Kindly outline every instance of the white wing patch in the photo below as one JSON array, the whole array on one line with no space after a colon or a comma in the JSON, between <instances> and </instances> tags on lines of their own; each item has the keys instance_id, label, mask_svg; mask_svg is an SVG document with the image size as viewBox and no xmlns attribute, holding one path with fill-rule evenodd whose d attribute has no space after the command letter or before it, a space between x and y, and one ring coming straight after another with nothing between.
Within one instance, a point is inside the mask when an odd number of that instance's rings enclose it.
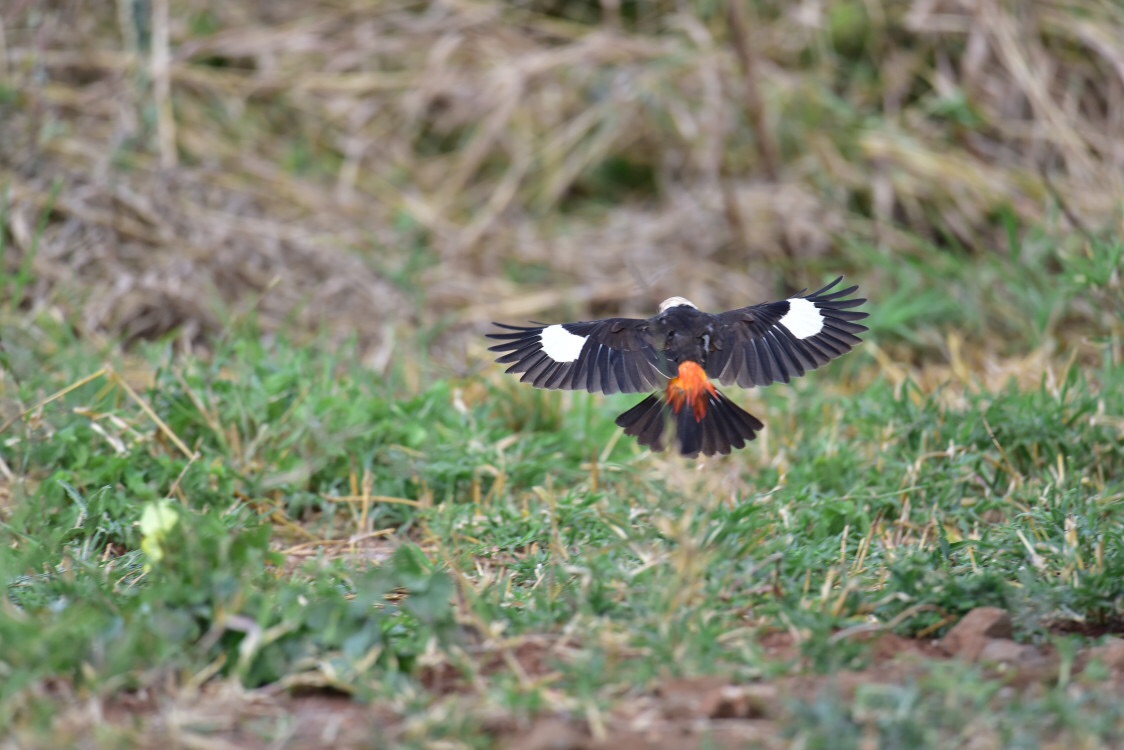
<instances>
[{"instance_id":1,"label":"white wing patch","mask_svg":"<svg viewBox=\"0 0 1124 750\"><path fill-rule=\"evenodd\" d=\"M588 337L572 334L559 324L544 327L540 335L540 343L543 353L553 361L562 363L573 362L579 357Z\"/></svg>"},{"instance_id":2,"label":"white wing patch","mask_svg":"<svg viewBox=\"0 0 1124 750\"><path fill-rule=\"evenodd\" d=\"M789 330L798 339L804 339L812 337L821 332L824 326L824 318L815 304L803 298L798 297L787 300L790 306L788 312L780 319L779 323Z\"/></svg>"}]
</instances>

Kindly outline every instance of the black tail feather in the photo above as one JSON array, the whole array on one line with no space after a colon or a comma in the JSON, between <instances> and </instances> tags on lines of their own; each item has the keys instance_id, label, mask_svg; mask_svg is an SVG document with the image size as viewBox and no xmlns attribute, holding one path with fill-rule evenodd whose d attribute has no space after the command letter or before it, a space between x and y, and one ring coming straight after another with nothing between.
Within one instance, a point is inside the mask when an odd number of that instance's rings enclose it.
<instances>
[{"instance_id":1,"label":"black tail feather","mask_svg":"<svg viewBox=\"0 0 1124 750\"><path fill-rule=\"evenodd\" d=\"M702 420L696 420L692 409L686 405L676 416L666 401L653 394L616 418L616 424L624 428L625 434L635 437L640 444L658 452L663 449L662 437L666 422L673 418L676 426L676 442L680 453L685 456L727 454L753 440L764 424L716 390L713 395L709 395L706 410Z\"/></svg>"},{"instance_id":2,"label":"black tail feather","mask_svg":"<svg viewBox=\"0 0 1124 750\"><path fill-rule=\"evenodd\" d=\"M641 445L648 447L655 451L663 450L662 437L665 420L664 410L666 406L660 398L653 394L649 396L627 411L617 417L616 424L624 429L625 433L636 438Z\"/></svg>"},{"instance_id":3,"label":"black tail feather","mask_svg":"<svg viewBox=\"0 0 1124 750\"><path fill-rule=\"evenodd\" d=\"M695 456L699 454L702 447L704 430L702 425L708 421L705 416L703 422L697 422L689 405L685 405L675 417L676 431L676 436L680 453L685 456Z\"/></svg>"}]
</instances>

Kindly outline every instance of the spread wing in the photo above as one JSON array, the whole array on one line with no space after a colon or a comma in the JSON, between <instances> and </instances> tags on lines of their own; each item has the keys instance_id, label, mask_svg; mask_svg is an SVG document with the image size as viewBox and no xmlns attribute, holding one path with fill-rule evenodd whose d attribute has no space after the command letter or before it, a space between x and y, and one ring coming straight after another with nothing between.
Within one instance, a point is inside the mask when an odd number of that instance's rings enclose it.
<instances>
[{"instance_id":1,"label":"spread wing","mask_svg":"<svg viewBox=\"0 0 1124 750\"><path fill-rule=\"evenodd\" d=\"M868 313L851 310L867 301L862 298L846 298L857 290L857 286L830 292L841 281L841 277L816 292L805 295L801 293L786 300L745 307L720 314L712 346L716 348L707 359L707 374L726 384L736 384L743 387L762 386L778 381L787 382L842 355L861 342L858 334L868 329L855 321L868 317Z\"/></svg>"},{"instance_id":2,"label":"spread wing","mask_svg":"<svg viewBox=\"0 0 1124 750\"><path fill-rule=\"evenodd\" d=\"M647 320L620 318L528 327L494 324L510 332L490 333L488 337L502 341L488 350L503 353L496 361L508 365L507 373L523 373L520 380L541 388L574 390L578 389L609 394L620 392L629 393L649 391L664 384L668 378L666 361L650 340Z\"/></svg>"}]
</instances>

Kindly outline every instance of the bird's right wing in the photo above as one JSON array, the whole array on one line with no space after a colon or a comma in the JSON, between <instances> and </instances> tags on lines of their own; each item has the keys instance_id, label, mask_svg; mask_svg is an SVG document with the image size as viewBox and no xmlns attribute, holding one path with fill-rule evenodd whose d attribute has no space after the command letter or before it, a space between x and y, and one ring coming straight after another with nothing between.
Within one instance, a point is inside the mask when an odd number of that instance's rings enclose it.
<instances>
[{"instance_id":1,"label":"bird's right wing","mask_svg":"<svg viewBox=\"0 0 1124 750\"><path fill-rule=\"evenodd\" d=\"M840 281L841 277L819 290L808 295L798 294L786 300L755 305L721 313L706 368L708 375L726 384L736 384L743 387L762 386L778 381L787 382L844 354L862 340L856 335L868 329L855 321L868 317L867 313L850 310L867 302L862 298L845 298L857 290L857 286L830 292Z\"/></svg>"}]
</instances>

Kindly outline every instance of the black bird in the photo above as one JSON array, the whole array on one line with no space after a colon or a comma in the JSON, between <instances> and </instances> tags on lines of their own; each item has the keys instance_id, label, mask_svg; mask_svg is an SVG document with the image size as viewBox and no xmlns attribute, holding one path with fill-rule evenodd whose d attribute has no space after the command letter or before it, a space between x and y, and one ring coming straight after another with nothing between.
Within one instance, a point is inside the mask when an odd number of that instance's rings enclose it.
<instances>
[{"instance_id":1,"label":"black bird","mask_svg":"<svg viewBox=\"0 0 1124 750\"><path fill-rule=\"evenodd\" d=\"M867 313L853 310L867 301L861 298L846 298L857 290L857 285L831 292L842 276L813 294L799 293L785 300L749 306L717 314L704 313L683 297L671 297L660 304L658 314L646 320L623 318L525 327L494 323L507 331L487 335L502 342L489 349L503 354L495 361L509 365L508 373L522 373L520 380L539 388L581 390L604 393L657 391L615 419L625 432L655 451L662 450L665 421L674 420L678 447L684 456L726 454L754 439L764 424L724 396L711 381L748 387L788 381L843 355L862 340L857 336L868 328L855 322L867 317Z\"/></svg>"}]
</instances>

